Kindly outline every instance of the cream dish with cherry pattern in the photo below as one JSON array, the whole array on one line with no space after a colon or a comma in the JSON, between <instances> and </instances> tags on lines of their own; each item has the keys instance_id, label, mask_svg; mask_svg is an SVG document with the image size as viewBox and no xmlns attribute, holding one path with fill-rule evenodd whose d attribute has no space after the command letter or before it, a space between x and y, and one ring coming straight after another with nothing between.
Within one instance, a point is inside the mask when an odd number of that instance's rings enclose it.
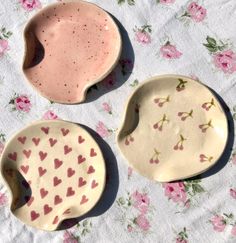
<instances>
[{"instance_id":1,"label":"cream dish with cherry pattern","mask_svg":"<svg viewBox=\"0 0 236 243\"><path fill-rule=\"evenodd\" d=\"M134 168L141 174L151 179L161 182L173 181L188 178L199 174L207 170L215 164L221 156L227 143L228 135L228 124L226 116L221 105L214 94L203 84L188 77L176 75L164 75L151 78L139 86L130 97L126 108L123 122L119 130L117 138L118 145L125 158L129 161L130 165Z\"/></svg>"},{"instance_id":2,"label":"cream dish with cherry pattern","mask_svg":"<svg viewBox=\"0 0 236 243\"><path fill-rule=\"evenodd\" d=\"M11 193L11 203L10 208L13 214L19 219L26 224L43 230L52 231L57 229L61 222L65 219L78 217L85 214L94 207L101 196L104 189L106 172L104 159L101 151L98 145L88 132L79 125L59 120L52 120L50 121L38 121L25 128L8 141L1 157L1 173Z\"/></svg>"}]
</instances>

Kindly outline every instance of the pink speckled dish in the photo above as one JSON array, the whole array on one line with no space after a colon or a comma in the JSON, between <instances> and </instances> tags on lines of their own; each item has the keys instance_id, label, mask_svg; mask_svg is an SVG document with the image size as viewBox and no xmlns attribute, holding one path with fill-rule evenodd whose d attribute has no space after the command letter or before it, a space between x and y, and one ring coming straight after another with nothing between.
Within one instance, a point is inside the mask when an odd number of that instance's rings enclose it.
<instances>
[{"instance_id":1,"label":"pink speckled dish","mask_svg":"<svg viewBox=\"0 0 236 243\"><path fill-rule=\"evenodd\" d=\"M109 14L94 4L82 1L75 1L72 0L55 3L41 10L30 20L25 29L24 35L25 39L25 56L23 64L23 71L30 83L39 91L41 95L54 102L72 104L84 101L87 89L94 84L102 80L109 74L116 64L120 55L122 43L120 34L117 26Z\"/></svg>"}]
</instances>

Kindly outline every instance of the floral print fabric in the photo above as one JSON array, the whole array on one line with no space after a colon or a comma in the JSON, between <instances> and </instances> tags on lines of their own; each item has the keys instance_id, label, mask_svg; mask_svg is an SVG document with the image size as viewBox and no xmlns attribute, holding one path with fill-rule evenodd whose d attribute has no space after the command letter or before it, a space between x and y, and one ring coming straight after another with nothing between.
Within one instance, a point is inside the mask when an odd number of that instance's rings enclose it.
<instances>
[{"instance_id":1,"label":"floral print fabric","mask_svg":"<svg viewBox=\"0 0 236 243\"><path fill-rule=\"evenodd\" d=\"M0 2L0 108L1 112L0 125L0 155L9 137L23 127L36 119L63 119L86 125L95 131L112 151L113 155L103 152L108 164L106 192L108 196L93 216L80 221L70 228L71 224L67 222L68 230L52 232L42 232L24 225L11 214L9 208L10 196L3 182L0 183L0 231L5 233L0 235L0 242L8 243L17 242L74 243L78 242L115 243L131 243L135 242L156 243L183 243L198 242L231 243L236 242L236 144L228 151L220 163L221 171L214 170L196 178L170 183L160 183L148 180L135 172L117 149L115 136L122 119L126 101L135 88L147 78L166 73L174 73L189 76L202 82L217 92L225 101L228 107L226 111L230 125L230 138L232 143L234 134L232 122L236 126L236 37L234 27L236 23L234 11L236 4L234 0L118 0L88 0L99 5L112 14L120 23L123 40L123 50L117 66L104 80L90 89L85 103L72 106L53 103L40 96L27 82L20 71L22 64L24 45L22 35L23 28L29 18L43 7L58 0L5 0ZM177 141L175 150L182 150L185 145L184 137ZM201 107L209 112L215 101L209 101ZM199 159L200 163L212 159L208 155L200 154ZM153 165L159 163L158 154L149 159ZM180 81L177 91L182 92L185 88L185 83ZM179 112L178 119L190 119L187 114ZM119 175L113 176L111 167L118 167ZM156 100L156 106L165 106L165 100ZM126 144L132 144L134 138L128 136ZM205 132L204 124L198 128ZM140 111L137 105L136 112Z\"/></svg>"}]
</instances>

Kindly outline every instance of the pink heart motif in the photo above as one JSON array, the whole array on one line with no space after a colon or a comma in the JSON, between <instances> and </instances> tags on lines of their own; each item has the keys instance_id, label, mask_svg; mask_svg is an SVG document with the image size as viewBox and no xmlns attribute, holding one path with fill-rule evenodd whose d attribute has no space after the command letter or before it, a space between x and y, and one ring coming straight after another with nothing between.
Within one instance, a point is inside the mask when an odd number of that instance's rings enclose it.
<instances>
[{"instance_id":1,"label":"pink heart motif","mask_svg":"<svg viewBox=\"0 0 236 243\"><path fill-rule=\"evenodd\" d=\"M87 173L88 174L94 173L95 171L95 170L93 166L89 166Z\"/></svg>"},{"instance_id":2,"label":"pink heart motif","mask_svg":"<svg viewBox=\"0 0 236 243\"><path fill-rule=\"evenodd\" d=\"M87 159L81 155L79 155L78 158L78 164L84 163L83 162Z\"/></svg>"},{"instance_id":3,"label":"pink heart motif","mask_svg":"<svg viewBox=\"0 0 236 243\"><path fill-rule=\"evenodd\" d=\"M41 130L46 134L50 133L49 132L49 127L41 127Z\"/></svg>"},{"instance_id":4,"label":"pink heart motif","mask_svg":"<svg viewBox=\"0 0 236 243\"><path fill-rule=\"evenodd\" d=\"M30 206L34 200L34 197L33 196L29 197L31 196L25 196L25 199L24 197L26 204L27 202L27 206Z\"/></svg>"},{"instance_id":5,"label":"pink heart motif","mask_svg":"<svg viewBox=\"0 0 236 243\"><path fill-rule=\"evenodd\" d=\"M97 184L96 180L93 180L91 186L92 190L93 189L98 186L98 182Z\"/></svg>"},{"instance_id":6,"label":"pink heart motif","mask_svg":"<svg viewBox=\"0 0 236 243\"><path fill-rule=\"evenodd\" d=\"M27 157L25 158L29 158L31 154L31 150L23 150L23 154Z\"/></svg>"},{"instance_id":7,"label":"pink heart motif","mask_svg":"<svg viewBox=\"0 0 236 243\"><path fill-rule=\"evenodd\" d=\"M56 158L55 160L54 158L54 168L56 169L60 167L63 163L64 162L60 160Z\"/></svg>"},{"instance_id":8,"label":"pink heart motif","mask_svg":"<svg viewBox=\"0 0 236 243\"><path fill-rule=\"evenodd\" d=\"M86 140L81 136L79 136L78 139L78 143L80 144L84 142Z\"/></svg>"},{"instance_id":9,"label":"pink heart motif","mask_svg":"<svg viewBox=\"0 0 236 243\"><path fill-rule=\"evenodd\" d=\"M75 170L71 169L73 168L68 168L67 172L67 176L70 177L74 175L75 174Z\"/></svg>"},{"instance_id":10,"label":"pink heart motif","mask_svg":"<svg viewBox=\"0 0 236 243\"><path fill-rule=\"evenodd\" d=\"M70 209L68 209L64 211L63 214L64 216L66 214L70 214L71 213Z\"/></svg>"},{"instance_id":11,"label":"pink heart motif","mask_svg":"<svg viewBox=\"0 0 236 243\"><path fill-rule=\"evenodd\" d=\"M54 198L54 205L60 204L63 200L62 199L59 195L56 195Z\"/></svg>"},{"instance_id":12,"label":"pink heart motif","mask_svg":"<svg viewBox=\"0 0 236 243\"><path fill-rule=\"evenodd\" d=\"M32 140L36 147L37 145L38 147L39 141L40 143L40 138L32 138Z\"/></svg>"},{"instance_id":13,"label":"pink heart motif","mask_svg":"<svg viewBox=\"0 0 236 243\"><path fill-rule=\"evenodd\" d=\"M65 136L69 133L69 129L62 128L61 131L63 136Z\"/></svg>"},{"instance_id":14,"label":"pink heart motif","mask_svg":"<svg viewBox=\"0 0 236 243\"><path fill-rule=\"evenodd\" d=\"M48 191L43 188L40 189L40 193L42 200L48 193Z\"/></svg>"},{"instance_id":15,"label":"pink heart motif","mask_svg":"<svg viewBox=\"0 0 236 243\"><path fill-rule=\"evenodd\" d=\"M44 215L45 215L51 212L52 211L52 207L51 207L47 204L45 204L44 207Z\"/></svg>"},{"instance_id":16,"label":"pink heart motif","mask_svg":"<svg viewBox=\"0 0 236 243\"><path fill-rule=\"evenodd\" d=\"M40 151L39 154L40 160L42 161L47 157L47 153L42 151Z\"/></svg>"},{"instance_id":17,"label":"pink heart motif","mask_svg":"<svg viewBox=\"0 0 236 243\"><path fill-rule=\"evenodd\" d=\"M14 161L18 160L17 159L17 153L15 152L11 153L9 153L8 156L8 158Z\"/></svg>"},{"instance_id":18,"label":"pink heart motif","mask_svg":"<svg viewBox=\"0 0 236 243\"><path fill-rule=\"evenodd\" d=\"M61 178L60 180L56 175L53 179L53 183L55 187L56 186L62 182Z\"/></svg>"},{"instance_id":19,"label":"pink heart motif","mask_svg":"<svg viewBox=\"0 0 236 243\"><path fill-rule=\"evenodd\" d=\"M82 187L82 186L86 185L87 181L86 183L86 179L85 181L82 177L79 177L78 183L78 187Z\"/></svg>"},{"instance_id":20,"label":"pink heart motif","mask_svg":"<svg viewBox=\"0 0 236 243\"><path fill-rule=\"evenodd\" d=\"M17 137L19 138L17 139L20 143L25 144L26 138L25 136L21 137Z\"/></svg>"},{"instance_id":21,"label":"pink heart motif","mask_svg":"<svg viewBox=\"0 0 236 243\"><path fill-rule=\"evenodd\" d=\"M95 148L91 148L90 153L90 157L95 157L97 154L94 149Z\"/></svg>"},{"instance_id":22,"label":"pink heart motif","mask_svg":"<svg viewBox=\"0 0 236 243\"><path fill-rule=\"evenodd\" d=\"M84 195L83 195L81 199L80 204L81 205L87 202L88 202L89 199Z\"/></svg>"},{"instance_id":23,"label":"pink heart motif","mask_svg":"<svg viewBox=\"0 0 236 243\"><path fill-rule=\"evenodd\" d=\"M42 176L48 171L42 167L38 167L39 176L41 177Z\"/></svg>"},{"instance_id":24,"label":"pink heart motif","mask_svg":"<svg viewBox=\"0 0 236 243\"><path fill-rule=\"evenodd\" d=\"M71 152L72 150L72 148L67 145L65 145L64 148L64 153L65 155Z\"/></svg>"},{"instance_id":25,"label":"pink heart motif","mask_svg":"<svg viewBox=\"0 0 236 243\"><path fill-rule=\"evenodd\" d=\"M53 147L57 142L57 140L52 138L49 138L49 142L51 147Z\"/></svg>"},{"instance_id":26,"label":"pink heart motif","mask_svg":"<svg viewBox=\"0 0 236 243\"><path fill-rule=\"evenodd\" d=\"M53 221L53 224L57 224L58 220L59 222L59 218L60 217L56 216Z\"/></svg>"},{"instance_id":27,"label":"pink heart motif","mask_svg":"<svg viewBox=\"0 0 236 243\"><path fill-rule=\"evenodd\" d=\"M72 188L73 187L68 187L67 190L67 194L66 195L67 197L72 196L76 193L75 192Z\"/></svg>"},{"instance_id":28,"label":"pink heart motif","mask_svg":"<svg viewBox=\"0 0 236 243\"><path fill-rule=\"evenodd\" d=\"M23 171L26 175L29 169L29 166L27 165L25 166L23 165L20 167L22 171Z\"/></svg>"},{"instance_id":29,"label":"pink heart motif","mask_svg":"<svg viewBox=\"0 0 236 243\"><path fill-rule=\"evenodd\" d=\"M37 213L33 210L32 212L31 210L31 221L33 221L37 219L40 215L41 214Z\"/></svg>"}]
</instances>

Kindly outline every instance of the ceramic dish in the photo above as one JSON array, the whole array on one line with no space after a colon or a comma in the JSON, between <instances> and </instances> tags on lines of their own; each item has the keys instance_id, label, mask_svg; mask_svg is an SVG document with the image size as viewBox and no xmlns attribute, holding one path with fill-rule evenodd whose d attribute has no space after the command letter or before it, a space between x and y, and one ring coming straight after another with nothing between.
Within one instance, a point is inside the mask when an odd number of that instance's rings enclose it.
<instances>
[{"instance_id":1,"label":"ceramic dish","mask_svg":"<svg viewBox=\"0 0 236 243\"><path fill-rule=\"evenodd\" d=\"M125 157L134 168L141 174L151 179L161 182L167 182L192 177L205 171L214 165L220 157L227 143L228 131L228 125L226 116L219 102L212 92L205 85L186 77L174 75L165 75L152 78L140 85L131 96L129 100L126 108L124 120L118 134L118 146Z\"/></svg>"},{"instance_id":2,"label":"ceramic dish","mask_svg":"<svg viewBox=\"0 0 236 243\"><path fill-rule=\"evenodd\" d=\"M7 144L3 152L1 159L1 173L5 181L11 192L12 197L11 204L11 210L14 215L26 224L35 227L39 229L51 231L57 229L59 225L64 219L78 217L83 215L95 206L103 191L105 183L105 163L100 149L92 137L81 127L75 124L63 121L39 121L27 127L15 135Z\"/></svg>"},{"instance_id":3,"label":"ceramic dish","mask_svg":"<svg viewBox=\"0 0 236 243\"><path fill-rule=\"evenodd\" d=\"M29 81L43 96L52 101L63 103L80 103L85 99L86 93L88 88L103 79L109 74L116 64L119 58L121 50L121 37L117 26L109 14L94 4L78 0L70 1L58 2L42 9L30 20L25 29L24 35L25 39L25 56L23 64L23 71Z\"/></svg>"}]
</instances>

